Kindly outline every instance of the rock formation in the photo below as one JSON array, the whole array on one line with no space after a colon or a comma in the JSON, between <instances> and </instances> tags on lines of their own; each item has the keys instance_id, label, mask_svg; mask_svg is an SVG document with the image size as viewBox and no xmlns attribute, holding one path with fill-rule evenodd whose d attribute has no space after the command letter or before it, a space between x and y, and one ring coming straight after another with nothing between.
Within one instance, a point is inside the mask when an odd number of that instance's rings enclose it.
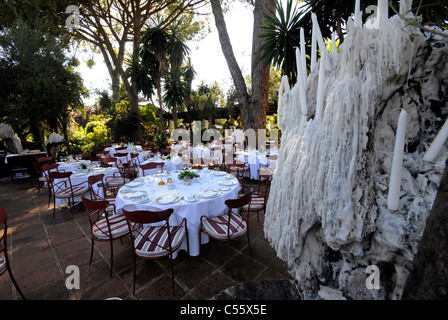
<instances>
[{"instance_id":1,"label":"rock formation","mask_svg":"<svg viewBox=\"0 0 448 320\"><path fill-rule=\"evenodd\" d=\"M317 63L306 81L306 102L308 109L306 121L301 123L301 104L298 85L280 91L278 121L282 134L282 142L267 207L264 228L265 234L280 258L287 262L291 273L298 283L303 299L400 299L423 233L426 220L433 205L448 154L446 143L432 162L422 160L424 155L448 116L447 94L448 64L448 38L421 30L410 25L397 15L383 21L380 29L355 26L349 21L346 37L338 52L329 52L325 72L319 72L321 63ZM388 210L387 200L398 119L401 107L407 111L407 120L400 197L398 210ZM315 117L320 74L323 79L324 98L322 116ZM373 275L368 272L368 266L376 266L379 274L379 289L372 288L367 285Z\"/></svg>"}]
</instances>

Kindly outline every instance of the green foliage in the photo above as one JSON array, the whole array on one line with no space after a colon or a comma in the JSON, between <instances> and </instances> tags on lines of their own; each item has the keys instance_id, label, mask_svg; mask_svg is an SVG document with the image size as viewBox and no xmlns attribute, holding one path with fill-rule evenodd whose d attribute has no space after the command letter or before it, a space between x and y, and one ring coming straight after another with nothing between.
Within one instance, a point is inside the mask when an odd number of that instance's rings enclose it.
<instances>
[{"instance_id":1,"label":"green foliage","mask_svg":"<svg viewBox=\"0 0 448 320\"><path fill-rule=\"evenodd\" d=\"M261 46L262 58L268 65L272 64L276 67L282 69L282 74L287 75L290 83L296 83L297 71L295 48L300 42L300 23L301 13L296 6L293 7L293 0L288 0L286 10L283 6L281 1L277 1L276 6L277 15L271 11L269 15L265 15L266 21L262 27L264 31L259 37L264 39L265 43Z\"/></svg>"},{"instance_id":2,"label":"green foliage","mask_svg":"<svg viewBox=\"0 0 448 320\"><path fill-rule=\"evenodd\" d=\"M67 59L65 50L67 43L60 38L56 38L47 32L48 27L45 21L36 20L31 28L24 20L17 20L14 26L5 30L0 35L0 43L2 55L0 59L1 71L10 73L13 77L5 76L6 88L1 94L2 103L0 113L16 130L20 127L20 132L27 131L33 133L35 139L39 139L42 132L40 128L47 127L52 130L56 130L59 126L63 128L71 110L79 108L82 104L81 97L85 92L80 75L74 72L70 59Z\"/></svg>"}]
</instances>

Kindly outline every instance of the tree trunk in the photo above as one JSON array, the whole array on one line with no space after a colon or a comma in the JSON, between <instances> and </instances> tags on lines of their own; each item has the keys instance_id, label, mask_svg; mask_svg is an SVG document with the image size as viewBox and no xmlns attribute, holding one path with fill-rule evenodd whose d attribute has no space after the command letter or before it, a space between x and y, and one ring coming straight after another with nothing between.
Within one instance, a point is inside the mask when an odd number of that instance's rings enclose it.
<instances>
[{"instance_id":1,"label":"tree trunk","mask_svg":"<svg viewBox=\"0 0 448 320\"><path fill-rule=\"evenodd\" d=\"M243 118L244 128L261 129L265 129L266 125L266 116L268 107L269 81L270 69L268 65L262 61L261 54L261 47L264 42L264 40L258 36L264 31L261 29L262 23L265 19L263 14L269 14L269 10L275 12L275 0L256 0L253 15L254 13L254 23L252 49L252 64L251 68L252 72L252 93L251 106L246 110L247 116Z\"/></svg>"},{"instance_id":2,"label":"tree trunk","mask_svg":"<svg viewBox=\"0 0 448 320\"><path fill-rule=\"evenodd\" d=\"M177 106L175 105L174 104L172 112L174 127L176 130L178 127L178 123Z\"/></svg>"},{"instance_id":3,"label":"tree trunk","mask_svg":"<svg viewBox=\"0 0 448 320\"><path fill-rule=\"evenodd\" d=\"M268 14L269 10L275 11L275 0L259 0L255 1L254 14L254 24L252 48L252 96L249 96L244 78L234 55L232 47L227 30L222 10L219 0L211 0L211 3L216 26L218 31L222 50L224 55L236 89L238 102L239 102L242 116L244 129L255 129L265 128L268 103L269 67L263 63L261 58L260 47L264 41L258 36L262 31L261 26L264 19L263 13Z\"/></svg>"},{"instance_id":4,"label":"tree trunk","mask_svg":"<svg viewBox=\"0 0 448 320\"><path fill-rule=\"evenodd\" d=\"M72 154L72 150L70 145L68 133L68 128L67 124L68 122L68 118L61 120L61 124L65 141L67 148L67 152L70 156Z\"/></svg>"},{"instance_id":5,"label":"tree trunk","mask_svg":"<svg viewBox=\"0 0 448 320\"><path fill-rule=\"evenodd\" d=\"M426 222L426 226L416 255L413 262L414 268L409 275L405 284L402 296L402 300L437 300L442 299L446 300L448 297L448 217L448 166L447 166L441 180L434 204L430 214Z\"/></svg>"},{"instance_id":6,"label":"tree trunk","mask_svg":"<svg viewBox=\"0 0 448 320\"><path fill-rule=\"evenodd\" d=\"M247 108L249 104L249 94L248 96L245 80L241 72L240 68L234 55L232 47L226 26L221 6L219 0L211 0L212 9L215 20L215 24L217 28L222 51L224 55L232 78L236 89L237 97L239 104L245 108Z\"/></svg>"}]
</instances>

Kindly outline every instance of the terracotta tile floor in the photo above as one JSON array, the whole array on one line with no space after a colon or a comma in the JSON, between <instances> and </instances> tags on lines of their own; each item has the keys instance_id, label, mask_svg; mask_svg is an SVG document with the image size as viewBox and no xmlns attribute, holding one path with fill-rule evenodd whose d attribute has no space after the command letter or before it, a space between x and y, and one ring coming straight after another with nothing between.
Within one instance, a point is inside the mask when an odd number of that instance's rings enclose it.
<instances>
[{"instance_id":1,"label":"terracotta tile floor","mask_svg":"<svg viewBox=\"0 0 448 320\"><path fill-rule=\"evenodd\" d=\"M157 260L145 260L137 259L137 271L136 294L132 295L132 250L129 238L114 241L114 274L110 279L110 248L108 243L95 243L95 250L92 265L89 266L90 250L90 238L89 223L82 204L78 205L74 219L67 209L57 210L55 218L52 218L52 204L48 208L48 194L46 189L41 189L38 197L36 180L13 182L6 178L0 181L0 206L8 210L10 256L14 275L26 298L38 300L71 300L76 299L87 300L104 299L115 297L128 300L143 299L178 299L200 300L209 299L228 288L242 282L263 279L291 279L284 263L277 258L275 252L263 237L263 213L260 214L260 223L253 214L250 223L250 235L253 258L249 253L246 237L232 243L231 250L234 279L230 274L225 243L212 240L201 247L201 254L197 257L187 257L186 252L180 252L174 263L176 295L172 296L168 258ZM0 276L0 300L21 299L11 282L7 272ZM72 274L65 269L70 265L77 265L80 270L80 289L66 289L66 279Z\"/></svg>"}]
</instances>

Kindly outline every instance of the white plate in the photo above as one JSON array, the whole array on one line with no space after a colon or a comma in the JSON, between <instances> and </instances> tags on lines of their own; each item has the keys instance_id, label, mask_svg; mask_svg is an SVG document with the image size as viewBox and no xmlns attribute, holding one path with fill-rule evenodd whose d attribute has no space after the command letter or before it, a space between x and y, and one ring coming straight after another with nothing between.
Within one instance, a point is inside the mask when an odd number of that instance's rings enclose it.
<instances>
[{"instance_id":1,"label":"white plate","mask_svg":"<svg viewBox=\"0 0 448 320\"><path fill-rule=\"evenodd\" d=\"M218 184L222 186L232 186L236 184L238 182L234 180L221 180L223 181L218 181Z\"/></svg>"},{"instance_id":2,"label":"white plate","mask_svg":"<svg viewBox=\"0 0 448 320\"><path fill-rule=\"evenodd\" d=\"M133 188L141 186L145 183L141 181L133 181L128 183L124 186L128 187Z\"/></svg>"},{"instance_id":3,"label":"white plate","mask_svg":"<svg viewBox=\"0 0 448 320\"><path fill-rule=\"evenodd\" d=\"M216 190L205 190L198 193L198 196L204 199L208 199L218 197L220 195L220 191Z\"/></svg>"},{"instance_id":4,"label":"white plate","mask_svg":"<svg viewBox=\"0 0 448 320\"><path fill-rule=\"evenodd\" d=\"M228 191L231 189L228 187L222 187L218 190L223 191Z\"/></svg>"},{"instance_id":5,"label":"white plate","mask_svg":"<svg viewBox=\"0 0 448 320\"><path fill-rule=\"evenodd\" d=\"M215 171L215 176L223 176L227 174L226 172L218 171L216 173Z\"/></svg>"},{"instance_id":6,"label":"white plate","mask_svg":"<svg viewBox=\"0 0 448 320\"><path fill-rule=\"evenodd\" d=\"M172 204L178 202L181 198L180 196L176 195L165 195L157 198L156 201L159 204L165 205Z\"/></svg>"},{"instance_id":7,"label":"white plate","mask_svg":"<svg viewBox=\"0 0 448 320\"><path fill-rule=\"evenodd\" d=\"M124 195L123 194L123 198L128 199L133 199L140 198L148 194L147 193L146 191L132 191L130 192L129 192Z\"/></svg>"}]
</instances>

